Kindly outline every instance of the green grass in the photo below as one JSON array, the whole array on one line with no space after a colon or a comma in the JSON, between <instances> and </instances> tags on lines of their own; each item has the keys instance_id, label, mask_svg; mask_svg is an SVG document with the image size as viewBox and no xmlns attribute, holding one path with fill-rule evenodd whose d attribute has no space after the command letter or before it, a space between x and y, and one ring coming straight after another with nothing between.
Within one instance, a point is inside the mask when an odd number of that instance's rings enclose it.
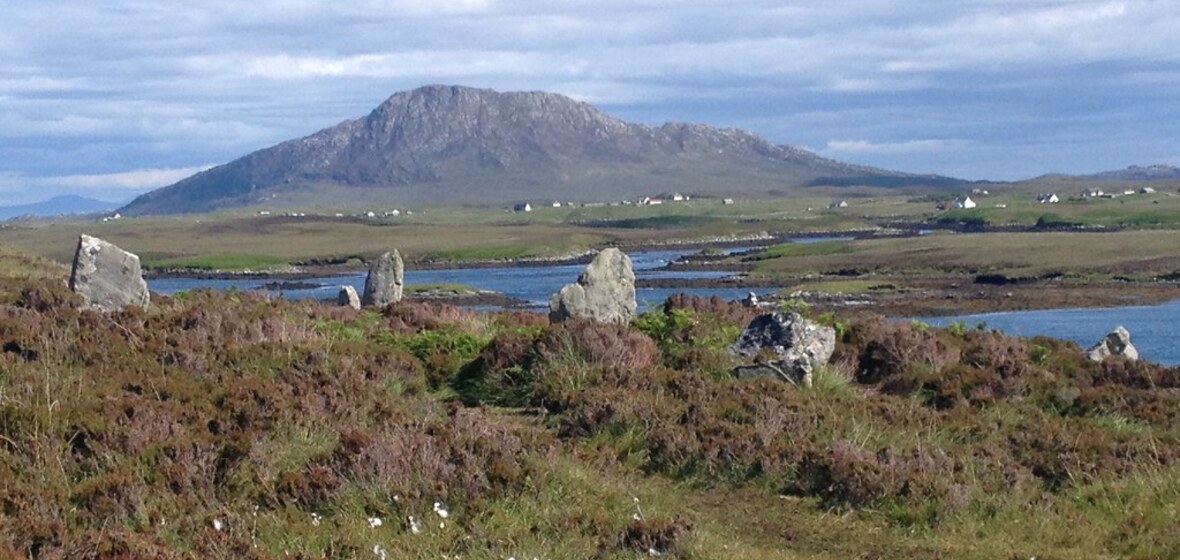
<instances>
[{"instance_id":1,"label":"green grass","mask_svg":"<svg viewBox=\"0 0 1180 560\"><path fill-rule=\"evenodd\" d=\"M427 252L421 256L421 260L434 261L487 261L560 256L561 250L548 245L507 244L507 245L486 246Z\"/></svg>"},{"instance_id":2,"label":"green grass","mask_svg":"<svg viewBox=\"0 0 1180 560\"><path fill-rule=\"evenodd\" d=\"M290 263L285 259L268 255L235 253L225 253L196 256L157 258L147 254L143 258L145 268L155 270L188 269L207 271L263 271L284 269L290 267Z\"/></svg>"},{"instance_id":3,"label":"green grass","mask_svg":"<svg viewBox=\"0 0 1180 560\"><path fill-rule=\"evenodd\" d=\"M1180 258L1168 233L1152 231L1123 231L1106 233L1042 232L1026 233L935 234L919 237L892 239L871 239L825 244L825 248L816 249L800 244L797 249L788 244L768 255L755 256L752 262L754 273L766 276L792 276L849 269L886 274L959 274L1002 273L1012 275L1038 275L1052 273L1069 273L1080 275L1121 273L1136 276L1150 276L1180 269Z\"/></svg>"},{"instance_id":4,"label":"green grass","mask_svg":"<svg viewBox=\"0 0 1180 560\"><path fill-rule=\"evenodd\" d=\"M445 293L459 295L465 295L474 294L480 291L475 287L470 285L458 283L436 283L432 284L408 284L404 286L403 293L407 295L435 293Z\"/></svg>"},{"instance_id":5,"label":"green grass","mask_svg":"<svg viewBox=\"0 0 1180 560\"><path fill-rule=\"evenodd\" d=\"M849 241L822 241L813 243L791 243L779 244L768 247L765 251L753 255L753 260L760 260L795 257L831 255L852 253L856 250Z\"/></svg>"}]
</instances>

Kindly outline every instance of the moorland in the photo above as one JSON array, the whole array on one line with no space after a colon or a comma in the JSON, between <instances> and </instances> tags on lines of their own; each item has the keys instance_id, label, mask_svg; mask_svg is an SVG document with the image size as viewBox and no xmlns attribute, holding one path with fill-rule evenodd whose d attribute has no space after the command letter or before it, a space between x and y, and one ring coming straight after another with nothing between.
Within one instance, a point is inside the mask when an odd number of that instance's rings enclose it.
<instances>
[{"instance_id":1,"label":"moorland","mask_svg":"<svg viewBox=\"0 0 1180 560\"><path fill-rule=\"evenodd\" d=\"M259 274L293 276L362 270L369 257L396 246L412 267L547 263L581 259L597 248L760 246L759 251L723 258L695 259L684 267L735 269L742 276L727 282L807 294L813 305L826 306L833 298L815 297L828 293L871 300L878 311L896 315L937 315L979 311L1152 303L1179 297L1180 255L1175 251L1174 232L1180 229L1180 193L1170 181L1152 181L1154 193L1083 199L1075 194L1094 187L1092 182L1062 184L1060 180L995 188L992 194L975 196L977 208L942 210L935 208L954 199L954 194L909 194L877 189L857 197L801 196L741 199L698 198L655 205L561 202L560 208L538 201L533 212L511 212L511 205L401 207L397 216L385 215L393 205L352 208L321 206L293 212L259 206L210 214L138 217L104 221L72 220L9 222L0 225L0 244L60 262L69 262L78 234L94 234L137 253L150 274ZM1056 204L1036 203L1036 193L1048 188L1060 190L1064 199ZM832 241L804 244L788 242L798 235L830 235ZM847 200L848 207L829 208L833 200ZM1137 184L1105 185L1120 192Z\"/></svg>"},{"instance_id":2,"label":"moorland","mask_svg":"<svg viewBox=\"0 0 1180 560\"><path fill-rule=\"evenodd\" d=\"M829 196L632 206L540 207L528 214L487 207L424 207L381 218L324 206L291 216L258 208L213 214L95 221L7 222L0 236L0 554L38 558L641 558L1180 558L1180 371L1145 361L1088 362L1077 344L1045 337L1021 338L959 323L942 328L880 315L927 305L945 310L1138 302L1177 297L1179 199L1174 186L1149 195L1036 204L1033 188L980 197L977 209L936 211L928 194L849 197L847 207L829 208ZM605 246L701 245L758 237L767 248L718 261L793 292L873 295L874 306L853 308L789 299L791 305L837 331L836 355L807 389L772 380L734 380L726 347L756 310L720 300L675 297L627 325L549 321L536 313L475 311L442 303L405 301L387 308L356 311L317 301L288 301L254 293L199 291L155 297L151 307L105 314L86 309L64 286L70 254L81 231L100 236L140 254L148 270L261 271L355 268L381 250L397 246L412 265L565 258ZM839 239L806 245L781 241L796 233L843 233Z\"/></svg>"}]
</instances>

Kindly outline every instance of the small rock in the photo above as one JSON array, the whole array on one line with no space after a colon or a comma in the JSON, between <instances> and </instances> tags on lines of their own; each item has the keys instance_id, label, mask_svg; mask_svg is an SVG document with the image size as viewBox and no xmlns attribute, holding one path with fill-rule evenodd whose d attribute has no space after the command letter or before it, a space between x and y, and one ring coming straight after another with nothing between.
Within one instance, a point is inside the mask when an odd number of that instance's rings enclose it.
<instances>
[{"instance_id":1,"label":"small rock","mask_svg":"<svg viewBox=\"0 0 1180 560\"><path fill-rule=\"evenodd\" d=\"M741 299L741 304L745 307L749 307L751 308L758 307L760 302L758 297L755 292L749 292L745 299Z\"/></svg>"},{"instance_id":2,"label":"small rock","mask_svg":"<svg viewBox=\"0 0 1180 560\"><path fill-rule=\"evenodd\" d=\"M1120 325L1113 330L1087 351L1087 355L1090 360L1097 362L1103 361L1113 356L1120 356L1132 361L1138 360L1139 356L1138 351L1132 343L1129 331Z\"/></svg>"},{"instance_id":3,"label":"small rock","mask_svg":"<svg viewBox=\"0 0 1180 560\"><path fill-rule=\"evenodd\" d=\"M382 253L371 265L366 280L361 304L368 306L384 306L396 303L402 300L404 281L404 263L397 250Z\"/></svg>"},{"instance_id":4,"label":"small rock","mask_svg":"<svg viewBox=\"0 0 1180 560\"><path fill-rule=\"evenodd\" d=\"M150 296L147 285L142 275L139 257L99 238L81 234L74 259L68 288L80 295L89 306L105 311L116 311L132 305L147 308L150 302Z\"/></svg>"},{"instance_id":5,"label":"small rock","mask_svg":"<svg viewBox=\"0 0 1180 560\"><path fill-rule=\"evenodd\" d=\"M742 358L756 358L768 350L774 355L773 359L735 368L732 373L741 378L764 376L778 377L798 385L810 386L815 366L827 363L835 349L835 330L808 320L795 312L776 312L756 316L728 349L731 355Z\"/></svg>"},{"instance_id":6,"label":"small rock","mask_svg":"<svg viewBox=\"0 0 1180 560\"><path fill-rule=\"evenodd\" d=\"M340 287L337 298L337 304L341 306L348 306L359 311L361 308L361 300L356 290L353 286L349 285Z\"/></svg>"},{"instance_id":7,"label":"small rock","mask_svg":"<svg viewBox=\"0 0 1180 560\"><path fill-rule=\"evenodd\" d=\"M577 282L565 285L550 298L550 321L556 323L575 317L585 317L596 321L626 324L634 317L637 306L635 295L635 278L630 257L616 248L607 248L600 252L579 277Z\"/></svg>"}]
</instances>

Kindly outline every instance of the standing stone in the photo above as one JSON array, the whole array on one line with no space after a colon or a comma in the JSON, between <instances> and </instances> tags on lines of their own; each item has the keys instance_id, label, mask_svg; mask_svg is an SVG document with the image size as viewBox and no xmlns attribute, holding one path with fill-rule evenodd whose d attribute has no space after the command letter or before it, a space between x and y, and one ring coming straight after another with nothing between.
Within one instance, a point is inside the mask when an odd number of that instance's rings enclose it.
<instances>
[{"instance_id":1,"label":"standing stone","mask_svg":"<svg viewBox=\"0 0 1180 560\"><path fill-rule=\"evenodd\" d=\"M750 366L740 366L733 371L739 377L754 377L768 375L780 377L797 385L810 386L814 367L827 363L835 349L835 330L808 320L795 312L776 312L756 316L728 349L734 357L753 358L763 357L768 349L773 357Z\"/></svg>"},{"instance_id":2,"label":"standing stone","mask_svg":"<svg viewBox=\"0 0 1180 560\"><path fill-rule=\"evenodd\" d=\"M1132 361L1138 360L1139 356L1138 351L1132 343L1129 331L1120 325L1087 351L1088 358L1093 361L1100 362L1113 356L1120 356Z\"/></svg>"},{"instance_id":3,"label":"standing stone","mask_svg":"<svg viewBox=\"0 0 1180 560\"><path fill-rule=\"evenodd\" d=\"M368 306L384 306L396 303L402 299L404 282L404 264L397 249L380 255L371 265L366 280L361 304Z\"/></svg>"},{"instance_id":4,"label":"standing stone","mask_svg":"<svg viewBox=\"0 0 1180 560\"><path fill-rule=\"evenodd\" d=\"M361 308L361 300L355 288L350 285L340 287L337 298L337 304L341 306L348 306L359 311Z\"/></svg>"},{"instance_id":5,"label":"standing stone","mask_svg":"<svg viewBox=\"0 0 1180 560\"><path fill-rule=\"evenodd\" d=\"M142 275L139 257L99 238L81 234L74 259L68 288L80 295L90 307L106 311L119 310L131 305L147 308L151 299L147 285Z\"/></svg>"},{"instance_id":6,"label":"standing stone","mask_svg":"<svg viewBox=\"0 0 1180 560\"><path fill-rule=\"evenodd\" d=\"M635 279L631 259L617 248L607 248L599 253L579 277L576 283L567 284L551 296L549 319L555 323L575 317L583 317L602 322L626 324L634 317L637 306L635 288Z\"/></svg>"}]
</instances>

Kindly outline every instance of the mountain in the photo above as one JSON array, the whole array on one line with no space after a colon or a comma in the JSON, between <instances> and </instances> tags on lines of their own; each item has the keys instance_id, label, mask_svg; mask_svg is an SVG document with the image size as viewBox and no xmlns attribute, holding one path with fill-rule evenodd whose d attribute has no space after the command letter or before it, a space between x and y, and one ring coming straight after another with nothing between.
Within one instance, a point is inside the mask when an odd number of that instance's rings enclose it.
<instances>
[{"instance_id":1,"label":"mountain","mask_svg":"<svg viewBox=\"0 0 1180 560\"><path fill-rule=\"evenodd\" d=\"M1157 164L1145 166L1134 165L1122 170L1108 171L1085 175L1052 174L1039 177L1037 179L1060 179L1090 181L1133 181L1156 180L1171 180L1180 179L1180 168L1169 165Z\"/></svg>"},{"instance_id":2,"label":"mountain","mask_svg":"<svg viewBox=\"0 0 1180 560\"><path fill-rule=\"evenodd\" d=\"M540 92L502 92L454 86L429 86L395 94L363 118L344 122L311 135L278 144L140 196L119 211L127 215L196 212L259 204L286 206L309 204L354 205L376 202L506 202L538 199L615 200L668 191L707 195L763 193L814 185L855 185L888 186L958 184L947 177L912 175L834 161L798 148L775 145L751 133L696 124L671 123L656 127L624 122L586 104L557 94Z\"/></svg>"},{"instance_id":3,"label":"mountain","mask_svg":"<svg viewBox=\"0 0 1180 560\"><path fill-rule=\"evenodd\" d=\"M0 220L23 216L38 217L47 217L71 214L83 214L107 211L116 207L120 204L73 195L62 195L40 202L21 205L6 206L0 207Z\"/></svg>"}]
</instances>

